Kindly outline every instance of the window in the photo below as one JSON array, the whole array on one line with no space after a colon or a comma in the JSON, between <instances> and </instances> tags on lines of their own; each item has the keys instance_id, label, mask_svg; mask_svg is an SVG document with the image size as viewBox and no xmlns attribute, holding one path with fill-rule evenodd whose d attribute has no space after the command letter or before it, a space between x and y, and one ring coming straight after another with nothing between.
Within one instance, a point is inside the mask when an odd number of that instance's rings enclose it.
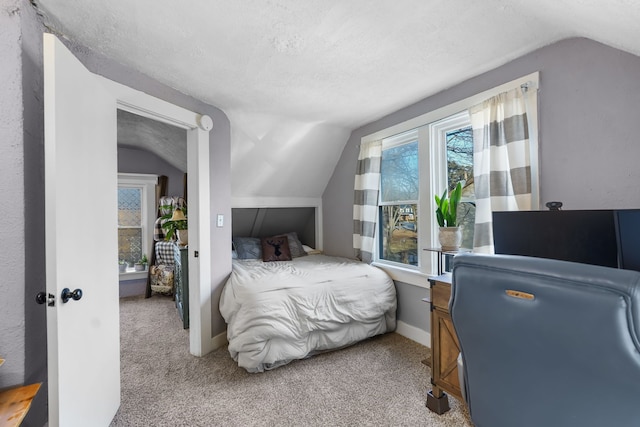
<instances>
[{"instance_id":1,"label":"window","mask_svg":"<svg viewBox=\"0 0 640 427\"><path fill-rule=\"evenodd\" d=\"M379 258L388 261L417 266L418 262L418 204L420 191L419 182L419 165L417 132L413 131L384 141L381 162L381 180L379 201Z\"/></svg>"},{"instance_id":2,"label":"window","mask_svg":"<svg viewBox=\"0 0 640 427\"><path fill-rule=\"evenodd\" d=\"M144 254L150 259L153 235L153 225L156 213L155 204L155 186L157 182L157 176L141 174L118 174L118 259L130 265L141 259ZM128 268L126 273L130 273L134 269Z\"/></svg>"},{"instance_id":3,"label":"window","mask_svg":"<svg viewBox=\"0 0 640 427\"><path fill-rule=\"evenodd\" d=\"M142 199L142 195L144 187L136 187L120 186L118 189L118 237L119 259L132 264L142 258L143 248L143 243Z\"/></svg>"},{"instance_id":4,"label":"window","mask_svg":"<svg viewBox=\"0 0 640 427\"><path fill-rule=\"evenodd\" d=\"M538 74L534 73L493 89L364 137L363 141L382 140L382 153L380 169L380 182L375 262L389 273L395 280L426 286L425 276L436 273L436 254L422 249L439 246L435 213L434 194L441 195L445 189L452 190L459 181L463 184L462 198L458 214L458 222L463 231L463 248L473 248L475 216L475 196L473 174L473 134L468 109L497 94L527 83L537 87ZM537 141L531 137L532 175L537 175ZM532 127L538 129L534 103L533 113L529 114Z\"/></svg>"},{"instance_id":5,"label":"window","mask_svg":"<svg viewBox=\"0 0 640 427\"><path fill-rule=\"evenodd\" d=\"M445 188L450 191L459 182L463 182L463 198L459 211L458 220L463 229L463 247L472 247L475 215L473 184L473 137L469 116L465 111L410 131L383 139L383 147L380 170L381 176L379 207L378 260L398 264L417 269L421 267L419 247L438 246L433 243L434 228L425 223L426 232L419 233L422 228L419 219L419 212L432 209L430 203L434 194L442 194ZM419 245L419 241L423 239L430 243ZM433 191L429 191L429 181L433 184ZM420 179L420 174L427 175L424 179Z\"/></svg>"},{"instance_id":6,"label":"window","mask_svg":"<svg viewBox=\"0 0 640 427\"><path fill-rule=\"evenodd\" d=\"M458 182L462 183L463 191L457 217L457 223L462 228L463 238L461 248L473 248L473 238L475 218L475 194L473 182L473 134L468 113L464 111L441 120L430 125L431 143L443 147L445 154L444 162L446 169L445 175L446 181L440 186L441 190L437 194L442 194L445 188L449 191L453 190Z\"/></svg>"}]
</instances>

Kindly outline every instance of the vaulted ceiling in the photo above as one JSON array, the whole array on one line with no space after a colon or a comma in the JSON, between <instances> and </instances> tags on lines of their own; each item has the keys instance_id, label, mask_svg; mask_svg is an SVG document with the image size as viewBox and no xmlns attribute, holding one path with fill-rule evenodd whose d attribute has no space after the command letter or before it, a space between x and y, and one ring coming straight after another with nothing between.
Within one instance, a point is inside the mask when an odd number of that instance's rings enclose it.
<instances>
[{"instance_id":1,"label":"vaulted ceiling","mask_svg":"<svg viewBox=\"0 0 640 427\"><path fill-rule=\"evenodd\" d=\"M182 92L223 109L232 125L232 195L237 196L294 196L317 197L322 194L351 130L545 45L573 36L587 37L640 56L640 2L635 0L391 0L195 0L180 3L163 0L84 0L80 6L75 0L34 0L48 25L56 32ZM275 174L287 160L300 164L296 180ZM272 181L267 185L261 184L255 177ZM249 178L246 171L256 171Z\"/></svg>"}]
</instances>

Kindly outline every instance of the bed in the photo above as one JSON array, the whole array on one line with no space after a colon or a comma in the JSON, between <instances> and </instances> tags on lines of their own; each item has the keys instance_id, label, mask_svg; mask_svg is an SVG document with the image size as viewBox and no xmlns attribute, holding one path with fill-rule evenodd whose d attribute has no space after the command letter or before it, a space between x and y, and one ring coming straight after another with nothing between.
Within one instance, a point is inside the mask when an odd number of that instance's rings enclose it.
<instances>
[{"instance_id":1,"label":"bed","mask_svg":"<svg viewBox=\"0 0 640 427\"><path fill-rule=\"evenodd\" d=\"M227 331L230 355L240 366L250 372L261 372L279 367L294 360L306 358L318 353L345 347L370 337L395 330L396 324L396 295L393 281L382 270L367 264L345 258L327 256L301 245L303 252L286 261L264 261L254 253L249 255L249 259L234 259L232 272L221 294L220 311L228 324Z\"/></svg>"}]
</instances>

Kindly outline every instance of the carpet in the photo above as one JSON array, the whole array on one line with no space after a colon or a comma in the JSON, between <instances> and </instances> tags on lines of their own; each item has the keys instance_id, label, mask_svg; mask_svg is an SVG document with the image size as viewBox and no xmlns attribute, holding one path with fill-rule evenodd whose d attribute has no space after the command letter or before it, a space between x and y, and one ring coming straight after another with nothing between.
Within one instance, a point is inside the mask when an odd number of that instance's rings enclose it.
<instances>
[{"instance_id":1,"label":"carpet","mask_svg":"<svg viewBox=\"0 0 640 427\"><path fill-rule=\"evenodd\" d=\"M150 298L124 298L120 304L121 330L121 375L122 391L121 406L111 425L116 426L435 426L449 427L472 426L466 407L450 396L451 411L437 416L425 407L430 375L428 366L420 362L428 355L429 349L395 333L372 338L345 349L322 354L263 373L249 374L230 358L226 346L200 358L189 355L188 330L183 330L173 300L160 294Z\"/></svg>"}]
</instances>

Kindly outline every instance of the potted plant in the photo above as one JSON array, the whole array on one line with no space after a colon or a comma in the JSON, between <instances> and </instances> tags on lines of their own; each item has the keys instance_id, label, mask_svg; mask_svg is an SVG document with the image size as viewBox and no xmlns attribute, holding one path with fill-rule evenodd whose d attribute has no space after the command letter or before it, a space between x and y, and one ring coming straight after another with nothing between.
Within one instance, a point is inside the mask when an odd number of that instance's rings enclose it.
<instances>
[{"instance_id":1,"label":"potted plant","mask_svg":"<svg viewBox=\"0 0 640 427\"><path fill-rule=\"evenodd\" d=\"M443 251L455 251L459 249L462 241L462 234L460 229L457 225L457 220L458 206L461 200L462 186L461 182L458 182L454 189L447 195L448 191L446 189L441 197L435 194L436 210L436 215L439 226L440 226L439 235L440 244Z\"/></svg>"},{"instance_id":2,"label":"potted plant","mask_svg":"<svg viewBox=\"0 0 640 427\"><path fill-rule=\"evenodd\" d=\"M169 214L164 215L160 217L167 220L162 224L165 234L165 240L173 240L176 238L181 245L188 245L188 222L186 214L186 207L184 208L176 208ZM172 206L163 206L162 208L166 210L170 210Z\"/></svg>"},{"instance_id":3,"label":"potted plant","mask_svg":"<svg viewBox=\"0 0 640 427\"><path fill-rule=\"evenodd\" d=\"M121 259L118 261L119 273L123 273L126 272L127 264L127 262L123 259Z\"/></svg>"},{"instance_id":4,"label":"potted plant","mask_svg":"<svg viewBox=\"0 0 640 427\"><path fill-rule=\"evenodd\" d=\"M134 267L135 271L144 271L148 262L146 255L147 254L143 254L141 258L134 264Z\"/></svg>"}]
</instances>

